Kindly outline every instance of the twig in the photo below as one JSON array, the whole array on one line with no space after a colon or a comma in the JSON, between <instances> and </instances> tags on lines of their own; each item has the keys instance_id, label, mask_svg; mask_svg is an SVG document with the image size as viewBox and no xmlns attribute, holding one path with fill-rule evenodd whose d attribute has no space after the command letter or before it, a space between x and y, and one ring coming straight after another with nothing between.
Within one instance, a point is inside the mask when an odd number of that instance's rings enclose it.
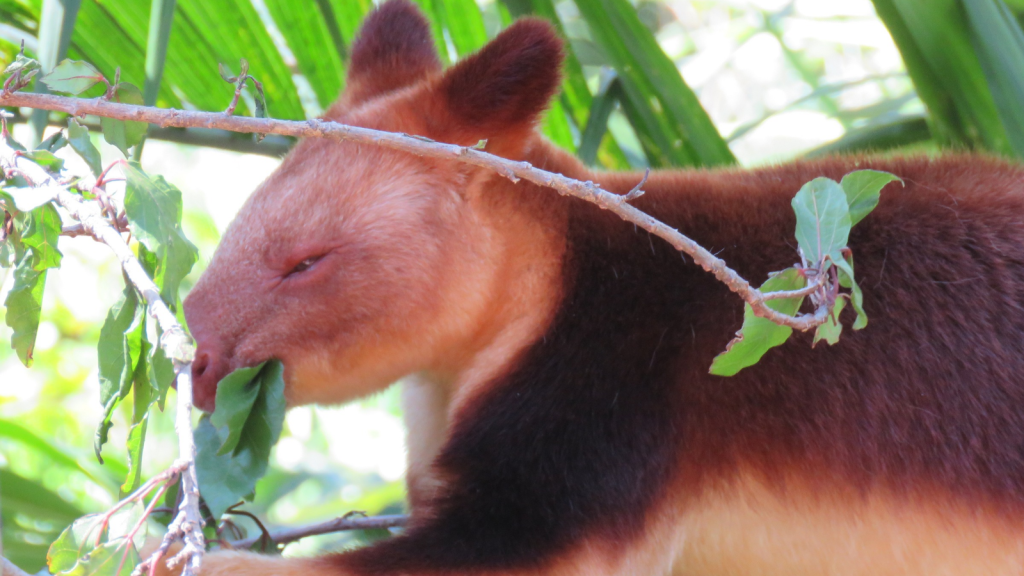
<instances>
[{"instance_id":1,"label":"twig","mask_svg":"<svg viewBox=\"0 0 1024 576\"><path fill-rule=\"evenodd\" d=\"M17 171L34 187L59 187L54 198L81 227L82 232L107 245L118 259L128 280L142 296L148 307L149 314L153 316L162 330L159 344L174 366L177 383L177 410L175 424L179 445L179 458L165 474L175 475L180 473L183 498L176 517L172 522L160 548L165 552L174 541L181 538L185 544L175 560L187 560L182 572L183 576L196 576L205 548L195 468L196 449L191 427L192 389L191 380L191 364L194 354L193 342L178 322L174 314L161 299L159 289L149 277L116 227L103 216L102 209L97 202L88 202L71 192L42 167L16 152L0 139L0 163L6 171Z\"/></svg>"},{"instance_id":2,"label":"twig","mask_svg":"<svg viewBox=\"0 0 1024 576\"><path fill-rule=\"evenodd\" d=\"M316 119L297 121L229 116L221 112L184 111L106 102L99 99L86 99L6 91L0 93L0 106L18 106L64 112L77 116L88 114L124 120L147 122L159 126L216 128L249 133L269 133L298 137L322 137L381 146L422 156L458 161L492 170L514 182L522 179L595 204L665 240L676 249L689 255L698 264L750 304L755 315L798 330L805 331L824 323L830 313L827 305L819 306L813 314L787 315L769 308L763 294L721 260L691 239L624 201L624 197L604 190L592 182L583 182L537 168L526 162L508 160L474 148L422 140L405 135L380 131Z\"/></svg>"},{"instance_id":3,"label":"twig","mask_svg":"<svg viewBox=\"0 0 1024 576\"><path fill-rule=\"evenodd\" d=\"M642 196L645 192L641 189L646 183L650 174L650 168L648 167L645 171L644 175L638 184L632 188L629 192L621 197L621 202L629 202Z\"/></svg>"},{"instance_id":4,"label":"twig","mask_svg":"<svg viewBox=\"0 0 1024 576\"><path fill-rule=\"evenodd\" d=\"M4 557L0 556L0 576L30 576L28 573L22 570Z\"/></svg>"},{"instance_id":5,"label":"twig","mask_svg":"<svg viewBox=\"0 0 1024 576\"><path fill-rule=\"evenodd\" d=\"M280 545L296 541L311 536L351 530L382 529L404 526L408 519L406 515L380 515L382 516L351 518L347 516L303 527L293 528L270 532L270 538L275 544ZM236 541L230 543L232 548L247 549L264 537L262 535Z\"/></svg>"},{"instance_id":6,"label":"twig","mask_svg":"<svg viewBox=\"0 0 1024 576\"><path fill-rule=\"evenodd\" d=\"M764 300L783 299L796 298L809 296L817 291L824 286L829 276L827 272L818 270L815 274L815 279L806 286L800 289L763 293Z\"/></svg>"}]
</instances>

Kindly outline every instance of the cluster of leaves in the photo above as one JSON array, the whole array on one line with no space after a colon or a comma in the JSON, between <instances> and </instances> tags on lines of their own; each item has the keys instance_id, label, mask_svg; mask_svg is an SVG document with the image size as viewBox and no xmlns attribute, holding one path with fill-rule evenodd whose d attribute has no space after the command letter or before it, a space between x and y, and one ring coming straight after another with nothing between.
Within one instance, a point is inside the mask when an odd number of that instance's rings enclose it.
<instances>
[{"instance_id":1,"label":"cluster of leaves","mask_svg":"<svg viewBox=\"0 0 1024 576\"><path fill-rule=\"evenodd\" d=\"M115 409L133 391L133 418L128 440L129 474L122 488L123 493L133 491L141 481L141 461L150 408L157 403L162 410L169 386L175 377L172 363L155 343L159 341L152 332L154 327L147 317L145 306L132 286L127 284L120 300L112 306L101 329L98 350L101 399L106 414L96 433L95 450L98 458L107 437ZM185 236L181 228L181 192L159 176L149 177L135 162L124 166L126 181L124 204L125 214L138 242L137 251L140 262L161 291L161 297L172 310L180 311L179 287L183 278L189 273L197 258L197 250Z\"/></svg>"},{"instance_id":2,"label":"cluster of leaves","mask_svg":"<svg viewBox=\"0 0 1024 576\"><path fill-rule=\"evenodd\" d=\"M95 443L97 458L107 438L114 409L134 390L133 418L128 443L130 469L121 491L131 491L140 483L140 464L150 406L162 405L174 376L172 364L157 344L158 337L134 288L127 283L121 299L110 309L100 334L98 358L102 403L106 413L97 431ZM6 322L13 329L12 345L25 365L31 365L47 271L60 266L61 254L56 244L63 226L54 200L55 190L29 187L19 175L13 175L0 191L4 225L0 246L0 266L14 266L15 283L6 301ZM197 251L181 230L182 205L180 192L161 177L150 177L136 164L121 163L125 177L124 214L138 242L137 253L142 265L160 289L162 298L174 310L180 309L179 286L196 261ZM88 130L71 117L67 128L44 140L36 150L27 151L5 133L6 143L68 183L74 178L62 174L63 161L53 154L66 145L80 155L94 174L102 180L102 165L99 151L92 143ZM54 91L79 93L106 79L89 64L66 60L42 79ZM146 123L111 121L102 123L105 138L126 153L128 147L138 144L145 132ZM126 83L107 84L107 97L133 102L139 89ZM88 199L93 199L92 190L80 191Z\"/></svg>"},{"instance_id":3,"label":"cluster of leaves","mask_svg":"<svg viewBox=\"0 0 1024 576\"><path fill-rule=\"evenodd\" d=\"M252 499L257 481L266 474L271 449L280 437L285 414L283 367L280 362L270 361L254 367L235 370L218 384L217 409L213 415L203 415L195 431L197 450L197 472L206 509L212 519L218 519L226 513L243 513L233 509L240 501ZM148 512L159 502L160 492L151 498L148 508L144 504L147 488L143 487L112 513L87 515L74 521L49 548L47 563L51 573L66 576L128 576L140 561L138 551L145 537ZM134 458L141 456L141 444L138 456L133 456L137 441L144 437L135 430L145 431L145 414L161 392L151 388L153 367L151 363L149 382L138 382L135 387L136 413L143 412L143 420L133 426L129 438L130 466L129 481L138 484L138 468ZM112 308L106 328L120 329L123 324L110 324L110 318L120 316L130 298ZM167 491L163 501L170 509L175 507L176 491ZM211 540L218 538L216 522L209 522L206 529ZM139 366L147 365L142 353ZM131 334L126 329L122 334L126 340ZM242 530L235 523L230 523L237 531ZM158 487L151 480L147 487Z\"/></svg>"},{"instance_id":4,"label":"cluster of leaves","mask_svg":"<svg viewBox=\"0 0 1024 576\"><path fill-rule=\"evenodd\" d=\"M147 320L145 307L135 289L127 284L122 299L111 308L101 332L98 350L101 398L107 413L96 434L96 456L107 438L114 408L133 391L133 419L128 440L129 466L121 489L124 494L138 487L141 479L141 459L150 407L162 404L174 376L172 365L159 347L154 328ZM0 266L14 266L14 284L5 303L7 324L13 329L12 345L25 366L31 365L47 272L60 266L62 256L56 244L62 230L61 216L55 204L53 190L29 187L21 177L12 175L0 190L0 212L3 216L4 232L0 242ZM196 260L196 250L181 232L181 193L161 178L147 176L135 163L121 166L126 177L125 216L137 236L139 260L160 288L164 298L175 309L179 308L178 287ZM51 548L51 570L55 573L80 574L118 574L135 566L138 554L116 529L117 521L98 531L91 516L75 522ZM81 156L94 172L99 173L100 157L85 128L71 118L68 128L45 140L38 148L29 152L5 133L6 144L61 178L64 162L53 153L67 145ZM82 552L72 558L72 547ZM83 196L92 197L91 191L82 190ZM85 538L91 532L94 542Z\"/></svg>"},{"instance_id":5,"label":"cluster of leaves","mask_svg":"<svg viewBox=\"0 0 1024 576\"><path fill-rule=\"evenodd\" d=\"M117 103L143 105L143 94L138 87L130 83L120 81L120 68L116 69L113 84L94 66L86 62L64 59L52 71L40 79L51 91L68 94L80 95L99 83L105 84L106 88L102 98ZM105 141L116 147L127 157L128 149L141 143L146 134L147 126L146 122L125 121L101 117L101 128Z\"/></svg>"},{"instance_id":6,"label":"cluster of leaves","mask_svg":"<svg viewBox=\"0 0 1024 576\"><path fill-rule=\"evenodd\" d=\"M839 318L848 301L857 315L852 328L858 330L866 327L868 320L863 308L863 294L854 277L853 255L847 244L851 229L877 206L882 188L890 182L903 180L889 173L875 170L861 170L847 174L840 183L822 176L805 184L791 200L797 222L795 234L803 263L775 273L759 288L763 294L804 289L811 282L820 281L822 288L813 298L815 307L823 303L831 308L831 313L826 322L816 327L813 344L823 340L831 345L837 343L843 328ZM747 303L741 329L723 352L714 359L710 371L714 375L730 376L758 362L769 349L786 343L794 329L757 316ZM792 316L799 311L805 296L793 298L780 298L768 301L769 308ZM838 293L838 287L849 289L849 293Z\"/></svg>"}]
</instances>

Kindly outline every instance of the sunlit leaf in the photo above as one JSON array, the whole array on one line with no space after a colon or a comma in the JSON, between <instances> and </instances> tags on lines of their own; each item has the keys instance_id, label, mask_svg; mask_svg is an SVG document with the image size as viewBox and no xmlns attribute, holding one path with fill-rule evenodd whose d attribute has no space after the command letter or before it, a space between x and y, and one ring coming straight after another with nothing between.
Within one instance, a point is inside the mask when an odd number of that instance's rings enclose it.
<instances>
[{"instance_id":1,"label":"sunlit leaf","mask_svg":"<svg viewBox=\"0 0 1024 576\"><path fill-rule=\"evenodd\" d=\"M9 64L3 71L3 76L12 75L18 72L22 72L22 77L31 72L40 69L40 64L34 59L27 57L24 53L19 52L14 61Z\"/></svg>"},{"instance_id":2,"label":"sunlit leaf","mask_svg":"<svg viewBox=\"0 0 1024 576\"><path fill-rule=\"evenodd\" d=\"M22 155L52 172L59 172L63 167L63 159L56 157L50 150L38 149L26 152Z\"/></svg>"},{"instance_id":3,"label":"sunlit leaf","mask_svg":"<svg viewBox=\"0 0 1024 576\"><path fill-rule=\"evenodd\" d=\"M134 545L121 546L120 542L107 542L79 557L73 567L65 571L58 573L54 576L130 576L136 566L141 560Z\"/></svg>"},{"instance_id":4,"label":"sunlit leaf","mask_svg":"<svg viewBox=\"0 0 1024 576\"><path fill-rule=\"evenodd\" d=\"M721 376L732 376L744 368L754 365L770 349L786 342L792 333L792 328L780 325L766 319L757 317L749 304L745 304L743 324L736 337L728 345L725 351L715 358L710 369L711 374ZM768 279L759 289L765 293L800 289L806 286L806 280L797 268L789 268ZM795 315L804 299L802 298L768 300L768 307L788 315Z\"/></svg>"},{"instance_id":5,"label":"sunlit leaf","mask_svg":"<svg viewBox=\"0 0 1024 576\"><path fill-rule=\"evenodd\" d=\"M144 513L144 507L141 502L134 502L123 507L111 516L107 525L103 524L103 514L90 514L77 519L52 543L47 554L48 569L52 574L64 576L128 576L140 560L137 550L144 540L146 533L144 522L133 536L132 533ZM127 536L132 536L132 540L126 542ZM124 568L117 570L123 564Z\"/></svg>"},{"instance_id":6,"label":"sunlit leaf","mask_svg":"<svg viewBox=\"0 0 1024 576\"><path fill-rule=\"evenodd\" d=\"M46 271L39 271L34 268L35 258L31 252L26 252L15 269L14 283L5 301L6 312L5 317L6 324L12 329L11 345L24 365L28 367L32 365L36 337L40 319L41 305L46 276Z\"/></svg>"},{"instance_id":7,"label":"sunlit leaf","mask_svg":"<svg viewBox=\"0 0 1024 576\"><path fill-rule=\"evenodd\" d=\"M40 144L35 147L35 150L44 150L51 153L55 152L62 148L69 143L65 136L63 130L52 133L53 134L40 142ZM61 170L58 167L56 171Z\"/></svg>"},{"instance_id":8,"label":"sunlit leaf","mask_svg":"<svg viewBox=\"0 0 1024 576\"><path fill-rule=\"evenodd\" d=\"M149 381L148 370L148 354L151 344L143 339L139 362L135 368L132 387L133 391L133 413L127 442L127 446L129 470L125 481L121 487L121 496L125 497L139 487L142 477L142 459L148 425L150 407L155 402L154 391Z\"/></svg>"},{"instance_id":9,"label":"sunlit leaf","mask_svg":"<svg viewBox=\"0 0 1024 576\"><path fill-rule=\"evenodd\" d=\"M110 308L100 332L98 344L98 367L101 404L105 404L114 396L125 397L130 388L134 366L139 358L143 328L142 324L144 309L139 307L138 296L133 288L126 286L120 299Z\"/></svg>"},{"instance_id":10,"label":"sunlit leaf","mask_svg":"<svg viewBox=\"0 0 1024 576\"><path fill-rule=\"evenodd\" d=\"M102 170L101 156L100 153L91 140L88 129L80 124L74 117L69 120L67 131L68 140L73 150L85 161L93 175L97 177L101 174Z\"/></svg>"},{"instance_id":11,"label":"sunlit leaf","mask_svg":"<svg viewBox=\"0 0 1024 576\"><path fill-rule=\"evenodd\" d=\"M163 409L167 394L175 377L173 364L160 346L154 346L150 355L148 363L148 373L150 384L153 389L160 408Z\"/></svg>"},{"instance_id":12,"label":"sunlit leaf","mask_svg":"<svg viewBox=\"0 0 1024 576\"><path fill-rule=\"evenodd\" d=\"M98 83L104 81L104 75L94 66L88 62L66 59L58 64L51 72L40 78L51 91L78 95Z\"/></svg>"},{"instance_id":13,"label":"sunlit leaf","mask_svg":"<svg viewBox=\"0 0 1024 576\"><path fill-rule=\"evenodd\" d=\"M151 177L143 172L137 163L133 162L125 168L127 183L125 197L125 212L140 243L156 256L157 264L153 280L161 287L161 297L172 307L178 300L178 290L182 279L188 274L197 258L197 250L185 236L180 224L182 211L181 194L178 189L159 176Z\"/></svg>"},{"instance_id":14,"label":"sunlit leaf","mask_svg":"<svg viewBox=\"0 0 1024 576\"><path fill-rule=\"evenodd\" d=\"M114 411L118 403L126 397L131 389L135 367L139 360L142 348L142 341L145 330L145 309L139 305L138 297L133 288L126 286L120 300L111 307L101 330L98 345L98 363L100 386L100 401L104 409L104 416L95 434L94 447L98 459L102 462L101 449L106 442Z\"/></svg>"}]
</instances>

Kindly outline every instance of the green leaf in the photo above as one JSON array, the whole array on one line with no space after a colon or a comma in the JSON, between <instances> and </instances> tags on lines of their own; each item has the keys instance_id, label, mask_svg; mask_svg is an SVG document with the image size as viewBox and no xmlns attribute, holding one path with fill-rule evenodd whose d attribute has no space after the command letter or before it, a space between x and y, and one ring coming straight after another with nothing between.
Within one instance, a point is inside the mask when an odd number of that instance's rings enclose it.
<instances>
[{"instance_id":1,"label":"green leaf","mask_svg":"<svg viewBox=\"0 0 1024 576\"><path fill-rule=\"evenodd\" d=\"M262 83L250 76L247 78L252 81L254 86L253 96L255 105L254 116L258 118L267 118L268 116L266 99L264 93ZM260 139L262 139L262 135L260 135Z\"/></svg>"},{"instance_id":2,"label":"green leaf","mask_svg":"<svg viewBox=\"0 0 1024 576\"><path fill-rule=\"evenodd\" d=\"M137 564L141 561L138 551L134 545L128 545L124 547L118 542L109 542L97 547L77 558L77 562L69 570L58 572L56 576L130 576Z\"/></svg>"},{"instance_id":3,"label":"green leaf","mask_svg":"<svg viewBox=\"0 0 1024 576\"><path fill-rule=\"evenodd\" d=\"M39 62L34 59L25 56L23 52L19 52L14 61L9 64L3 71L3 75L12 75L18 72L21 72L23 77L30 72L41 69Z\"/></svg>"},{"instance_id":4,"label":"green leaf","mask_svg":"<svg viewBox=\"0 0 1024 576\"><path fill-rule=\"evenodd\" d=\"M831 179L819 177L804 185L791 202L797 219L796 236L799 247L811 267L816 267L827 255L834 260L840 260L839 251L847 246L851 223L850 213L846 195L842 187Z\"/></svg>"},{"instance_id":5,"label":"green leaf","mask_svg":"<svg viewBox=\"0 0 1024 576\"><path fill-rule=\"evenodd\" d=\"M77 119L71 118L69 121L67 130L68 140L73 150L85 161L93 175L97 177L102 173L101 154L92 142L87 128L78 123Z\"/></svg>"},{"instance_id":6,"label":"green leaf","mask_svg":"<svg viewBox=\"0 0 1024 576\"><path fill-rule=\"evenodd\" d=\"M588 120L580 140L578 156L587 165L594 165L597 158L598 150L607 131L608 120L615 107L615 97L609 90L611 84L619 80L615 77L605 77L598 92L593 98Z\"/></svg>"},{"instance_id":7,"label":"green leaf","mask_svg":"<svg viewBox=\"0 0 1024 576\"><path fill-rule=\"evenodd\" d=\"M120 299L110 308L100 332L97 350L99 380L101 389L100 404L105 405L114 397L121 399L126 397L130 389L135 366L139 360L144 329L143 323L145 310L139 306L138 296L132 287L126 286Z\"/></svg>"},{"instance_id":8,"label":"green leaf","mask_svg":"<svg viewBox=\"0 0 1024 576\"><path fill-rule=\"evenodd\" d=\"M850 214L851 226L855 225L859 222L877 206L882 188L889 183L895 181L904 182L900 178L887 172L875 170L860 170L846 174L841 181L840 185L846 195Z\"/></svg>"},{"instance_id":9,"label":"green leaf","mask_svg":"<svg viewBox=\"0 0 1024 576\"><path fill-rule=\"evenodd\" d=\"M46 272L34 269L35 258L31 251L26 253L16 267L14 283L5 301L6 312L5 319L6 323L12 330L11 344L23 364L27 367L32 365L35 341L40 319L41 305L46 276Z\"/></svg>"},{"instance_id":10,"label":"green leaf","mask_svg":"<svg viewBox=\"0 0 1024 576\"><path fill-rule=\"evenodd\" d=\"M9 146L16 151L25 153L26 149L23 145L16 141L9 132L7 135L3 137L8 146Z\"/></svg>"},{"instance_id":11,"label":"green leaf","mask_svg":"<svg viewBox=\"0 0 1024 576\"><path fill-rule=\"evenodd\" d=\"M141 483L142 471L142 459L148 422L149 410L155 400L154 390L150 384L148 374L148 349L152 346L148 341L143 340L139 363L136 367L133 379L133 415L127 443L129 470L125 480L120 489L122 499L138 488Z\"/></svg>"},{"instance_id":12,"label":"green leaf","mask_svg":"<svg viewBox=\"0 0 1024 576\"><path fill-rule=\"evenodd\" d=\"M648 152L658 154L664 163L679 166L710 166L735 164L736 160L691 89L687 86L674 63L661 49L650 30L641 22L632 4L627 0L582 0L575 3L587 22L593 37L603 48L623 82L623 87L631 108L644 124L634 126L638 133L644 132L653 145L644 147Z\"/></svg>"},{"instance_id":13,"label":"green leaf","mask_svg":"<svg viewBox=\"0 0 1024 576\"><path fill-rule=\"evenodd\" d=\"M819 341L824 340L830 345L836 344L840 338L843 327L839 320L840 315L846 304L846 297L840 297L835 303L831 314L824 324L819 325L816 329L812 343L812 349Z\"/></svg>"},{"instance_id":14,"label":"green leaf","mask_svg":"<svg viewBox=\"0 0 1024 576\"><path fill-rule=\"evenodd\" d=\"M222 379L217 385L215 411L211 416L211 423L218 428L227 427L228 435L218 452L218 456L234 451L237 446L247 420L259 393L261 382L255 378L266 363L253 367L237 369Z\"/></svg>"},{"instance_id":15,"label":"green leaf","mask_svg":"<svg viewBox=\"0 0 1024 576\"><path fill-rule=\"evenodd\" d=\"M373 0L330 0L326 1L318 0L317 4L323 9L325 20L329 21L328 14L333 15L344 43L351 44L355 39L359 28L364 18L374 6ZM342 53L345 57L345 47L341 47Z\"/></svg>"},{"instance_id":16,"label":"green leaf","mask_svg":"<svg viewBox=\"0 0 1024 576\"><path fill-rule=\"evenodd\" d=\"M66 59L58 64L52 71L41 78L42 81L51 91L78 95L100 82L104 82L104 76L97 68L88 62Z\"/></svg>"},{"instance_id":17,"label":"green leaf","mask_svg":"<svg viewBox=\"0 0 1024 576\"><path fill-rule=\"evenodd\" d=\"M231 432L227 426L216 428L209 417L204 415L194 433L198 450L196 464L199 483L202 487L203 497L215 518L219 518L227 508L253 493L257 480L266 473L271 449L278 439L283 425L285 405L284 394L283 368L280 362L272 361L266 363L256 377L259 392L245 421L236 446L230 454L220 454L220 449L229 439ZM221 392L218 388L218 403ZM230 420L235 421L236 417L232 415Z\"/></svg>"},{"instance_id":18,"label":"green leaf","mask_svg":"<svg viewBox=\"0 0 1024 576\"><path fill-rule=\"evenodd\" d=\"M45 458L49 464L54 464L82 472L98 484L106 487L110 486L110 476L102 473L107 470L98 471L92 467L84 465L82 461L73 454L56 445L54 441L45 439L19 424L9 420L0 419L0 437L22 444Z\"/></svg>"},{"instance_id":19,"label":"green leaf","mask_svg":"<svg viewBox=\"0 0 1024 576\"><path fill-rule=\"evenodd\" d=\"M101 514L91 514L77 519L67 528L61 534L50 546L47 556L47 564L50 572L55 574L65 572L73 568L85 550L91 549L97 535L101 518Z\"/></svg>"},{"instance_id":20,"label":"green leaf","mask_svg":"<svg viewBox=\"0 0 1024 576\"><path fill-rule=\"evenodd\" d=\"M267 9L294 55L299 70L309 82L322 109L326 110L340 94L345 73L343 58L345 47L334 11L329 3L323 1L300 3L289 0L264 0Z\"/></svg>"},{"instance_id":21,"label":"green leaf","mask_svg":"<svg viewBox=\"0 0 1024 576\"><path fill-rule=\"evenodd\" d=\"M857 315L853 327L854 330L859 330L865 327L868 322L868 318L863 308L863 295L861 290L854 277L853 257L851 253L849 256L834 261L839 273L839 277L840 285L851 290L851 303Z\"/></svg>"},{"instance_id":22,"label":"green leaf","mask_svg":"<svg viewBox=\"0 0 1024 576\"><path fill-rule=\"evenodd\" d=\"M710 369L711 374L721 376L732 376L744 368L755 365L770 348L778 346L786 342L792 333L792 328L780 325L766 319L757 317L749 304L745 304L743 325L737 335L727 346L726 350L715 358ZM806 280L797 268L788 268L767 280L759 289L764 293L794 290L806 287ZM793 316L800 308L803 298L773 299L767 302L768 308Z\"/></svg>"},{"instance_id":23,"label":"green leaf","mask_svg":"<svg viewBox=\"0 0 1024 576\"><path fill-rule=\"evenodd\" d=\"M234 84L238 81L238 76L233 74L230 70L226 65L222 63L218 63L218 71L221 77L224 81L228 83Z\"/></svg>"},{"instance_id":24,"label":"green leaf","mask_svg":"<svg viewBox=\"0 0 1024 576\"><path fill-rule=\"evenodd\" d=\"M22 515L39 520L52 521L58 523L69 523L83 513L74 505L66 501L59 495L36 482L20 476L4 468L0 468L0 489L2 489L4 511L16 511Z\"/></svg>"},{"instance_id":25,"label":"green leaf","mask_svg":"<svg viewBox=\"0 0 1024 576\"><path fill-rule=\"evenodd\" d=\"M128 576L140 560L137 549L143 542L146 535L145 524L130 542L125 540L142 517L145 508L140 501L124 507L112 515L106 527L102 525L104 514L90 514L77 519L53 542L47 554L48 570L55 575L76 576ZM117 567L123 564L124 568L119 571Z\"/></svg>"},{"instance_id":26,"label":"green leaf","mask_svg":"<svg viewBox=\"0 0 1024 576\"><path fill-rule=\"evenodd\" d=\"M483 46L488 40L481 12L475 0L448 0L438 1L433 2L433 15L445 28L447 37L454 46L459 57L464 57L474 52Z\"/></svg>"},{"instance_id":27,"label":"green leaf","mask_svg":"<svg viewBox=\"0 0 1024 576\"><path fill-rule=\"evenodd\" d=\"M23 156L35 162L50 171L57 173L63 168L63 159L56 157L50 150L38 149L29 152L25 152Z\"/></svg>"},{"instance_id":28,"label":"green leaf","mask_svg":"<svg viewBox=\"0 0 1024 576\"><path fill-rule=\"evenodd\" d=\"M22 214L21 219L27 219L27 226L21 233L21 240L25 246L31 249L35 257L33 267L38 271L59 267L62 257L57 245L62 228L62 224L60 216L53 204L45 204L31 212Z\"/></svg>"},{"instance_id":29,"label":"green leaf","mask_svg":"<svg viewBox=\"0 0 1024 576\"><path fill-rule=\"evenodd\" d=\"M144 173L136 162L132 162L125 170L127 182L125 197L125 212L134 232L142 245L156 256L157 264L153 279L161 289L161 297L172 307L178 300L178 290L182 279L189 273L197 258L197 250L185 236L181 228L182 203L180 191L159 176L151 177Z\"/></svg>"},{"instance_id":30,"label":"green leaf","mask_svg":"<svg viewBox=\"0 0 1024 576\"><path fill-rule=\"evenodd\" d=\"M52 153L57 151L67 145L68 143L63 131L57 131L47 138L41 141L35 150L43 150ZM60 171L59 166L56 170L50 169L54 171ZM61 159L61 168L63 163Z\"/></svg>"},{"instance_id":31,"label":"green leaf","mask_svg":"<svg viewBox=\"0 0 1024 576\"><path fill-rule=\"evenodd\" d=\"M132 386L134 372L142 351L142 342L145 332L145 309L139 305L138 297L133 288L126 286L121 298L109 310L100 334L98 345L98 367L101 390L100 402L104 409L104 416L97 429L94 441L94 448L98 461L103 462L101 452L112 424L113 413L117 406L128 394Z\"/></svg>"},{"instance_id":32,"label":"green leaf","mask_svg":"<svg viewBox=\"0 0 1024 576\"><path fill-rule=\"evenodd\" d=\"M839 139L808 151L803 156L809 158L814 158L859 152L881 152L930 141L934 138L926 118L922 116L906 116L893 121L876 121L864 127L850 130Z\"/></svg>"},{"instance_id":33,"label":"green leaf","mask_svg":"<svg viewBox=\"0 0 1024 576\"><path fill-rule=\"evenodd\" d=\"M933 135L943 144L985 148L998 152L1011 153L1009 141L980 61L972 43L969 21L960 0L873 0L877 13L885 24L900 51L917 93L928 108Z\"/></svg>"},{"instance_id":34,"label":"green leaf","mask_svg":"<svg viewBox=\"0 0 1024 576\"><path fill-rule=\"evenodd\" d=\"M1011 147L1018 157L1024 157L1024 59L1024 32L1012 13L1002 0L972 0L962 2L968 16L972 41Z\"/></svg>"},{"instance_id":35,"label":"green leaf","mask_svg":"<svg viewBox=\"0 0 1024 576\"><path fill-rule=\"evenodd\" d=\"M107 118L101 118L101 127L105 140L110 144L118 148L127 158L128 154L127 149L138 144L145 136L148 126L147 122L124 121ZM118 103L136 105L144 105L143 95L140 89L134 85L126 82L120 82L115 88L115 93L111 100Z\"/></svg>"},{"instance_id":36,"label":"green leaf","mask_svg":"<svg viewBox=\"0 0 1024 576\"><path fill-rule=\"evenodd\" d=\"M167 394L175 378L175 374L173 364L160 346L154 346L150 355L148 365L148 374L150 383L156 395L156 400L159 404L160 409L163 410Z\"/></svg>"}]
</instances>

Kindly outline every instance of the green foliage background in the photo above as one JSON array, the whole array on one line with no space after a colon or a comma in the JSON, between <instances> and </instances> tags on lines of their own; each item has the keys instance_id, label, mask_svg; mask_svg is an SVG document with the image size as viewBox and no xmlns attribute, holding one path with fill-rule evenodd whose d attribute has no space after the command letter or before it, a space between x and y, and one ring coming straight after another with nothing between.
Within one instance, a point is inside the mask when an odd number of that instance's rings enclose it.
<instances>
[{"instance_id":1,"label":"green foliage background","mask_svg":"<svg viewBox=\"0 0 1024 576\"><path fill-rule=\"evenodd\" d=\"M800 150L799 155L812 156L835 152L976 149L1012 157L1024 155L1024 0L874 0L863 15L833 14L815 17L809 1L742 0L661 2L618 0L416 0L430 18L443 61L450 63L475 51L517 16L531 14L551 20L571 43L563 90L542 123L544 134L588 163L607 169L733 165L751 136L792 111L812 113L837 127L836 140ZM218 62L235 69L240 58L248 59L251 74L264 84L271 116L298 120L323 111L343 88L348 51L359 23L373 3L366 0L99 0L0 0L0 64L12 61L22 39L29 54L51 67L61 54L95 64L109 79L119 65L122 79L143 87L147 103L222 111L233 93L218 75ZM30 572L41 568L47 546L74 518L110 505L128 473L123 450L131 402L118 411L103 467L90 455L99 402L96 380L96 343L103 314L121 291L117 266L100 246L82 246L87 240L61 239L61 249L72 256L53 276L69 277L44 300L45 346L40 346L30 375L16 367L17 357L0 347L0 502L3 554ZM394 390L346 412L305 409L287 420L284 435L250 510L277 523L305 523L357 509L372 513L400 511L403 489L396 479L343 466L331 444L361 441L328 436L336 417L391 426L400 411ZM142 162L148 171L163 174L185 191L185 232L200 249L200 263L181 287L186 291L205 265L223 227L189 191L187 172L190 163L168 164L167 157L197 161L213 152L164 146L158 139L278 156L291 144L273 136L257 147L249 137L220 133L152 129ZM743 92L744 84L706 83L695 92L687 81L714 52L705 49L718 34L728 50L773 37L782 68L784 103L746 107L746 115L723 115L723 102L735 97L760 103L770 98ZM799 42L791 33L800 25L858 34L860 22L885 23L906 68L874 72L866 65L860 77L830 82L837 61L870 61L875 47L852 40ZM154 413L149 424L146 475L161 469L173 459L175 442L169 414ZM355 534L311 539L288 550L296 554L368 539L377 535ZM70 289L97 295L92 315L62 296ZM795 155L770 149L745 156L771 160ZM237 113L252 113L253 100L245 95ZM870 103L846 96L869 87ZM120 157L115 148L102 147L105 162ZM301 462L286 453L302 445ZM50 119L36 114L37 132ZM75 278L86 278L91 286L72 286ZM227 181L238 188L245 177ZM14 111L26 122L31 113Z\"/></svg>"}]
</instances>

